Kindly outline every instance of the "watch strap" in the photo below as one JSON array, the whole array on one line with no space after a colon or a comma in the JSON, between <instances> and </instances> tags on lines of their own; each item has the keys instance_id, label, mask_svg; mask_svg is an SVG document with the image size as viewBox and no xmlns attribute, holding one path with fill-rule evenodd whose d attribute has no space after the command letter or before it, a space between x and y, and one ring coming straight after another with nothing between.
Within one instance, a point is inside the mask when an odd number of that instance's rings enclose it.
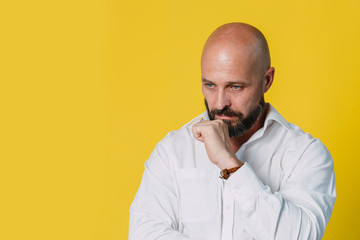
<instances>
[{"instance_id":1,"label":"watch strap","mask_svg":"<svg viewBox=\"0 0 360 240\"><path fill-rule=\"evenodd\" d=\"M219 177L226 180L227 179L230 177L230 174L235 172L241 167L239 166L237 167L236 167L228 169L224 169L220 171L220 175Z\"/></svg>"}]
</instances>

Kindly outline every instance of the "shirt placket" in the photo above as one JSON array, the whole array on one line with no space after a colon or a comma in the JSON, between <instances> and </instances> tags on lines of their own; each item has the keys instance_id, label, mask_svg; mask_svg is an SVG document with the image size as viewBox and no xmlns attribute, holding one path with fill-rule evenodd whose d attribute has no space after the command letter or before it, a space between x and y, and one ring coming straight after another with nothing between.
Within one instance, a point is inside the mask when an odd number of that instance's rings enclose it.
<instances>
[{"instance_id":1,"label":"shirt placket","mask_svg":"<svg viewBox=\"0 0 360 240\"><path fill-rule=\"evenodd\" d=\"M223 180L224 188L223 187L223 192L222 221L222 230L221 239L224 240L232 240L233 238L233 231L234 211L234 198L230 188L226 181L228 180Z\"/></svg>"}]
</instances>

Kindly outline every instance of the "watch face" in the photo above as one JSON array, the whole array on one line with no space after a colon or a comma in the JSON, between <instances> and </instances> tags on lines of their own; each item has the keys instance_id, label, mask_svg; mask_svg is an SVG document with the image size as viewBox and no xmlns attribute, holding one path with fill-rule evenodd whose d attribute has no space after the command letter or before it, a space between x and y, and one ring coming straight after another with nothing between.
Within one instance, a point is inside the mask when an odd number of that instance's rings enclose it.
<instances>
[{"instance_id":1,"label":"watch face","mask_svg":"<svg viewBox=\"0 0 360 240\"><path fill-rule=\"evenodd\" d=\"M233 173L237 171L240 167L233 167L235 168L228 169L224 169L220 171L220 175L219 177L223 179L228 179L230 175L230 173Z\"/></svg>"},{"instance_id":2,"label":"watch face","mask_svg":"<svg viewBox=\"0 0 360 240\"><path fill-rule=\"evenodd\" d=\"M229 175L228 169L223 169L225 170L220 171L220 176L219 177L223 179L228 179Z\"/></svg>"}]
</instances>

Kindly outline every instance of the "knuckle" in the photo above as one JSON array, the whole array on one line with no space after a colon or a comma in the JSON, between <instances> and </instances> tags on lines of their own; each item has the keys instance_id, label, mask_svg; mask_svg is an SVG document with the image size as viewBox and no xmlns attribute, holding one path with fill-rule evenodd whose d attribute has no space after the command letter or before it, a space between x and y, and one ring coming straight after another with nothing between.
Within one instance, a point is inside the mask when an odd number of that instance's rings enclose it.
<instances>
[{"instance_id":1,"label":"knuckle","mask_svg":"<svg viewBox=\"0 0 360 240\"><path fill-rule=\"evenodd\" d=\"M226 123L221 120L220 119L217 123L218 126L222 128L226 126L227 126Z\"/></svg>"},{"instance_id":2,"label":"knuckle","mask_svg":"<svg viewBox=\"0 0 360 240\"><path fill-rule=\"evenodd\" d=\"M221 126L223 122L224 121L218 120L216 120L214 121L217 126Z\"/></svg>"}]
</instances>

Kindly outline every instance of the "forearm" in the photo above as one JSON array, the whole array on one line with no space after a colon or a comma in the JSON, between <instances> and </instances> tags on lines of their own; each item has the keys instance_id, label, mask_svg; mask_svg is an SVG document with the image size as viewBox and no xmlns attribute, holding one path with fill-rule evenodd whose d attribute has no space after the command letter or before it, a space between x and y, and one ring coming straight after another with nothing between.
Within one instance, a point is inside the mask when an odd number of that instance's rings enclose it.
<instances>
[{"instance_id":1,"label":"forearm","mask_svg":"<svg viewBox=\"0 0 360 240\"><path fill-rule=\"evenodd\" d=\"M129 240L168 240L172 239L177 240L196 240L188 238L179 231L179 206L177 194L174 185L173 175L166 162L162 159L157 146L146 163L145 164L145 170L142 179L141 184L130 208Z\"/></svg>"},{"instance_id":2,"label":"forearm","mask_svg":"<svg viewBox=\"0 0 360 240\"><path fill-rule=\"evenodd\" d=\"M258 179L249 166L245 165L245 167L235 174L230 177L228 184L234 195L235 202L240 210L240 214L247 217L246 226L247 231L257 239L321 239L330 216L335 199L327 194L314 191L308 191L301 189L286 188L274 193Z\"/></svg>"},{"instance_id":3,"label":"forearm","mask_svg":"<svg viewBox=\"0 0 360 240\"><path fill-rule=\"evenodd\" d=\"M129 236L129 240L194 240L189 238L188 238L182 234L177 230L177 226L174 224L158 217L153 214L149 213L142 212L135 209L130 209L130 213Z\"/></svg>"},{"instance_id":4,"label":"forearm","mask_svg":"<svg viewBox=\"0 0 360 240\"><path fill-rule=\"evenodd\" d=\"M257 239L276 239L280 240L295 239L322 239L327 222L325 215L314 207L305 208L297 205L293 202L286 200L278 193L273 194L266 191L259 193L254 201L255 203L252 209L247 209L247 211L243 211L242 214L246 214L248 220L246 223L246 228L249 233Z\"/></svg>"}]
</instances>

